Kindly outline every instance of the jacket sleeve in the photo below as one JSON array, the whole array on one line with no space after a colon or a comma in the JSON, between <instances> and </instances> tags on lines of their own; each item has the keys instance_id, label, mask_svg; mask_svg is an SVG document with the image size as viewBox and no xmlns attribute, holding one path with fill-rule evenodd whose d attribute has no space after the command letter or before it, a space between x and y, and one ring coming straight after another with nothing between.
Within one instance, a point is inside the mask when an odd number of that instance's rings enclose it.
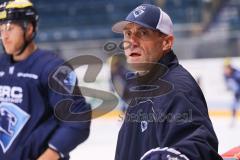
<instances>
[{"instance_id":1,"label":"jacket sleeve","mask_svg":"<svg viewBox=\"0 0 240 160\"><path fill-rule=\"evenodd\" d=\"M209 118L207 108L205 102L199 98L190 98L184 95L184 93L177 93L168 104L164 107L163 114L160 114L168 118L164 118L164 122L158 122L158 115L163 111L157 111L155 119L156 121L156 132L159 148L154 148L146 153L142 158L142 160L167 160L170 158L177 158L181 160L212 160L210 159L218 160L223 159L217 154L218 148L218 141ZM161 121L163 118L161 116Z\"/></svg>"},{"instance_id":2,"label":"jacket sleeve","mask_svg":"<svg viewBox=\"0 0 240 160\"><path fill-rule=\"evenodd\" d=\"M75 74L71 69L71 67L63 65L59 65L61 61L56 61L45 67L45 74L49 76L45 76L45 82L47 81L48 98L47 101L49 106L53 107L55 118L58 123L58 127L52 135L48 143L50 147L58 151L62 156L67 155L78 145L83 142L88 138L90 130L91 111L91 107L87 102L86 104L85 98L81 95L80 90L76 90L75 86L77 83L77 78ZM56 111L58 107L58 112L62 112L65 117L61 117L57 116ZM84 115L89 115L85 119L81 118L81 113L87 113ZM71 119L71 117L75 117L76 119ZM81 119L76 118L76 117L80 117ZM69 108L65 109L69 106Z\"/></svg>"}]
</instances>

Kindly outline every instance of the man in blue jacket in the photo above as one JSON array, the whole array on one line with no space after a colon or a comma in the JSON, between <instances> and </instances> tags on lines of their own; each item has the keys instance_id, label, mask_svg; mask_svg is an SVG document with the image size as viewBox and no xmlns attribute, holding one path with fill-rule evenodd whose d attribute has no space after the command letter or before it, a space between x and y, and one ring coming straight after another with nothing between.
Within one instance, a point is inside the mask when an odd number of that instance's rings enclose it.
<instances>
[{"instance_id":1,"label":"man in blue jacket","mask_svg":"<svg viewBox=\"0 0 240 160\"><path fill-rule=\"evenodd\" d=\"M115 160L210 160L218 160L222 159L218 153L218 141L211 122L209 118L207 106L203 93L193 78L178 62L177 58L172 49L174 39L172 22L169 16L163 10L156 6L148 4L142 4L129 13L125 20L118 22L112 26L112 30L117 33L122 33L124 37L125 53L127 61L136 74L127 78L127 82L130 96L126 101L131 100L125 116L124 122L119 132L115 158Z\"/></svg>"},{"instance_id":2,"label":"man in blue jacket","mask_svg":"<svg viewBox=\"0 0 240 160\"><path fill-rule=\"evenodd\" d=\"M37 30L38 15L32 3L27 0L15 0L1 4L0 9L0 34L3 47L5 53L0 56L0 148L0 160L56 160L60 159L69 160L69 153L78 145L87 139L90 129L90 114L79 122L70 122L71 114L66 113L64 118L58 117L54 114L57 107L61 113L61 107L65 107L68 103L63 103L66 99L72 101L71 112L82 112L91 113L91 108L85 101L84 97L77 93L81 96L73 96L76 90L74 87L76 83L76 76L69 65L62 65L64 62L53 53L39 49L33 40L36 34Z\"/></svg>"}]
</instances>

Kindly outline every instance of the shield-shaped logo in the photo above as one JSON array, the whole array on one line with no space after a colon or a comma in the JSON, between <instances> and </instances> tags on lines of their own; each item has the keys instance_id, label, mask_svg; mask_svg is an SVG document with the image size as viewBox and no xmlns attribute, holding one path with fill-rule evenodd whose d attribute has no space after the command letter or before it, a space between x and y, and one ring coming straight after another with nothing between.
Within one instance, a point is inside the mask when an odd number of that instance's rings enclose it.
<instances>
[{"instance_id":1,"label":"shield-shaped logo","mask_svg":"<svg viewBox=\"0 0 240 160\"><path fill-rule=\"evenodd\" d=\"M2 102L1 104L0 102L0 146L1 146L4 153L6 153L18 135L25 125L29 119L30 117L31 116L16 105L11 103Z\"/></svg>"},{"instance_id":2,"label":"shield-shaped logo","mask_svg":"<svg viewBox=\"0 0 240 160\"><path fill-rule=\"evenodd\" d=\"M141 121L141 131L144 132L148 127L148 122L146 121Z\"/></svg>"}]
</instances>

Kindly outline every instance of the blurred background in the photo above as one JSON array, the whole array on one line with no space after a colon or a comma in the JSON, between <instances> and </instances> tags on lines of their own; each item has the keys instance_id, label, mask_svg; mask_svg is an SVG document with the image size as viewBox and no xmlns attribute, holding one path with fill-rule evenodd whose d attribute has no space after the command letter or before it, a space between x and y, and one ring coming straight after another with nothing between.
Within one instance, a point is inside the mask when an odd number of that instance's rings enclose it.
<instances>
[{"instance_id":1,"label":"blurred background","mask_svg":"<svg viewBox=\"0 0 240 160\"><path fill-rule=\"evenodd\" d=\"M38 9L40 16L39 30L37 40L39 42L48 48L54 49L61 52L65 57L88 53L100 55L106 58L106 54L100 51L105 43L110 40L114 40L120 38L122 36L112 33L111 28L112 24L120 19L125 18L128 13L138 5L144 2L158 5L170 15L174 23L174 32L176 37L175 46L175 50L180 59L207 58L212 58L230 56L239 56L240 52L240 43L239 39L240 35L240 0L152 0L130 0L120 0L122 1L114 0L71 0L71 2L64 0L33 0Z\"/></svg>"},{"instance_id":2,"label":"blurred background","mask_svg":"<svg viewBox=\"0 0 240 160\"><path fill-rule=\"evenodd\" d=\"M240 134L239 113L236 119L231 118L231 106L235 95L226 86L223 73L223 69L226 64L226 57L228 60L227 64L231 64L237 68L240 67L240 28L240 0L136 0L73 0L69 1L65 0L32 0L38 10L40 17L38 34L36 40L40 47L52 50L56 52L62 57L67 60L82 55L94 55L103 61L104 66L97 78L97 82L91 83L80 82L88 86L97 89L114 92L111 86L110 79L110 70L109 59L115 52L120 52L119 47L122 36L112 32L111 27L115 22L126 17L128 13L138 5L142 3L148 3L155 4L159 6L170 15L174 24L174 33L175 37L174 50L179 59L181 64L190 71L199 84L203 91L207 101L211 118L219 140L219 153L223 153L232 147L239 146L240 142L238 137ZM100 118L93 120L92 131L88 141L81 145L71 153L73 160L82 159L113 159L118 131L121 125L122 119L120 110L122 105L120 102L118 108L113 112ZM100 104L98 100L89 98L89 102L94 106ZM79 76L84 75L85 66L78 69ZM117 44L112 46L112 43Z\"/></svg>"}]
</instances>

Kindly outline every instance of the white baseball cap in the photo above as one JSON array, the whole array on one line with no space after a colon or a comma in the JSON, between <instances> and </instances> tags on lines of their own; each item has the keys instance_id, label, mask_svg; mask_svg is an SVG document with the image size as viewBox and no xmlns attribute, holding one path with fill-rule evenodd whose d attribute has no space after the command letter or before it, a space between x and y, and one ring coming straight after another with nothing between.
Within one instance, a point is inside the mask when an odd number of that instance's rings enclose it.
<instances>
[{"instance_id":1,"label":"white baseball cap","mask_svg":"<svg viewBox=\"0 0 240 160\"><path fill-rule=\"evenodd\" d=\"M131 11L125 19L125 20L115 23L112 28L112 31L118 33L122 33L123 30L126 25L130 23L135 23L147 28L153 29L154 30L158 30L163 33L167 35L173 35L173 24L171 19L168 14L161 9L161 8L154 5L148 4L142 4Z\"/></svg>"}]
</instances>

